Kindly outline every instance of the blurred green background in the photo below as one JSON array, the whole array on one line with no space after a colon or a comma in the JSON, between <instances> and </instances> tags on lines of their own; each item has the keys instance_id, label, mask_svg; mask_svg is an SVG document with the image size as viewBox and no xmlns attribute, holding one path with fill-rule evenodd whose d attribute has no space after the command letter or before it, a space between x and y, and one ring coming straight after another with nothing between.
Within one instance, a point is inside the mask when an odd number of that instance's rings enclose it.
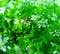
<instances>
[{"instance_id":1,"label":"blurred green background","mask_svg":"<svg viewBox=\"0 0 60 54\"><path fill-rule=\"evenodd\" d=\"M0 0L0 54L60 54L60 0Z\"/></svg>"}]
</instances>

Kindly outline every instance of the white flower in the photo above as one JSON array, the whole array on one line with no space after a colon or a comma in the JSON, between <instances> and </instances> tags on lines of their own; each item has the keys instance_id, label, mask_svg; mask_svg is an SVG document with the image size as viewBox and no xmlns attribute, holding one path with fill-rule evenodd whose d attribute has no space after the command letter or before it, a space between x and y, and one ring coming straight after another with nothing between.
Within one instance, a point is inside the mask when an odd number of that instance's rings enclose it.
<instances>
[{"instance_id":1,"label":"white flower","mask_svg":"<svg viewBox=\"0 0 60 54\"><path fill-rule=\"evenodd\" d=\"M6 43L9 39L9 37L5 37L4 39L4 43Z\"/></svg>"},{"instance_id":2,"label":"white flower","mask_svg":"<svg viewBox=\"0 0 60 54\"><path fill-rule=\"evenodd\" d=\"M49 43L53 46L57 46L55 43L51 42Z\"/></svg>"},{"instance_id":3,"label":"white flower","mask_svg":"<svg viewBox=\"0 0 60 54\"><path fill-rule=\"evenodd\" d=\"M52 42L49 43L53 46L54 46L54 43Z\"/></svg>"},{"instance_id":4,"label":"white flower","mask_svg":"<svg viewBox=\"0 0 60 54\"><path fill-rule=\"evenodd\" d=\"M53 17L57 19L57 14L55 13L51 14L53 15Z\"/></svg>"},{"instance_id":5,"label":"white flower","mask_svg":"<svg viewBox=\"0 0 60 54\"><path fill-rule=\"evenodd\" d=\"M42 0L37 0L37 2L41 4L42 2Z\"/></svg>"},{"instance_id":6,"label":"white flower","mask_svg":"<svg viewBox=\"0 0 60 54\"><path fill-rule=\"evenodd\" d=\"M50 32L50 34L53 34L53 32Z\"/></svg>"},{"instance_id":7,"label":"white flower","mask_svg":"<svg viewBox=\"0 0 60 54\"><path fill-rule=\"evenodd\" d=\"M1 50L4 52L6 52L6 46L2 46L4 47L1 47Z\"/></svg>"},{"instance_id":8,"label":"white flower","mask_svg":"<svg viewBox=\"0 0 60 54\"><path fill-rule=\"evenodd\" d=\"M7 10L10 14L10 9L8 9Z\"/></svg>"},{"instance_id":9,"label":"white flower","mask_svg":"<svg viewBox=\"0 0 60 54\"><path fill-rule=\"evenodd\" d=\"M14 22L12 23L16 24L20 23L19 22L18 18L17 20L16 18Z\"/></svg>"},{"instance_id":10,"label":"white flower","mask_svg":"<svg viewBox=\"0 0 60 54\"><path fill-rule=\"evenodd\" d=\"M58 17L57 16L55 13L52 13L51 21L52 20L54 21L57 20Z\"/></svg>"},{"instance_id":11,"label":"white flower","mask_svg":"<svg viewBox=\"0 0 60 54\"><path fill-rule=\"evenodd\" d=\"M53 44L53 42L50 42L50 44Z\"/></svg>"},{"instance_id":12,"label":"white flower","mask_svg":"<svg viewBox=\"0 0 60 54\"><path fill-rule=\"evenodd\" d=\"M55 17L51 17L51 20L55 21L57 19Z\"/></svg>"},{"instance_id":13,"label":"white flower","mask_svg":"<svg viewBox=\"0 0 60 54\"><path fill-rule=\"evenodd\" d=\"M9 46L6 47L9 49L11 49L11 47Z\"/></svg>"},{"instance_id":14,"label":"white flower","mask_svg":"<svg viewBox=\"0 0 60 54\"><path fill-rule=\"evenodd\" d=\"M50 17L50 14L48 14L48 17Z\"/></svg>"},{"instance_id":15,"label":"white flower","mask_svg":"<svg viewBox=\"0 0 60 54\"><path fill-rule=\"evenodd\" d=\"M0 33L0 38L1 40L2 36Z\"/></svg>"},{"instance_id":16,"label":"white flower","mask_svg":"<svg viewBox=\"0 0 60 54\"><path fill-rule=\"evenodd\" d=\"M60 6L60 1L58 1L56 0L55 3L56 4L59 6Z\"/></svg>"},{"instance_id":17,"label":"white flower","mask_svg":"<svg viewBox=\"0 0 60 54\"><path fill-rule=\"evenodd\" d=\"M31 20L35 20L33 21L38 20L39 17L40 19L40 16L36 15L31 15Z\"/></svg>"},{"instance_id":18,"label":"white flower","mask_svg":"<svg viewBox=\"0 0 60 54\"><path fill-rule=\"evenodd\" d=\"M31 51L30 50L30 46L27 46L26 49L27 52Z\"/></svg>"},{"instance_id":19,"label":"white flower","mask_svg":"<svg viewBox=\"0 0 60 54\"><path fill-rule=\"evenodd\" d=\"M17 6L18 10L22 5L20 2Z\"/></svg>"},{"instance_id":20,"label":"white flower","mask_svg":"<svg viewBox=\"0 0 60 54\"><path fill-rule=\"evenodd\" d=\"M8 4L8 5L12 10L14 7L14 6L12 2L14 1L10 1Z\"/></svg>"},{"instance_id":21,"label":"white flower","mask_svg":"<svg viewBox=\"0 0 60 54\"><path fill-rule=\"evenodd\" d=\"M50 25L47 25L48 28Z\"/></svg>"},{"instance_id":22,"label":"white flower","mask_svg":"<svg viewBox=\"0 0 60 54\"><path fill-rule=\"evenodd\" d=\"M6 21L9 22L10 22L10 19L9 18L5 18Z\"/></svg>"},{"instance_id":23,"label":"white flower","mask_svg":"<svg viewBox=\"0 0 60 54\"><path fill-rule=\"evenodd\" d=\"M8 18L5 18L5 20L8 20Z\"/></svg>"},{"instance_id":24,"label":"white flower","mask_svg":"<svg viewBox=\"0 0 60 54\"><path fill-rule=\"evenodd\" d=\"M47 26L45 24L41 24L43 25L41 26L45 28Z\"/></svg>"},{"instance_id":25,"label":"white flower","mask_svg":"<svg viewBox=\"0 0 60 54\"><path fill-rule=\"evenodd\" d=\"M58 52L58 51L54 51L53 54L59 53Z\"/></svg>"},{"instance_id":26,"label":"white flower","mask_svg":"<svg viewBox=\"0 0 60 54\"><path fill-rule=\"evenodd\" d=\"M41 28L41 25L38 25L38 28Z\"/></svg>"},{"instance_id":27,"label":"white flower","mask_svg":"<svg viewBox=\"0 0 60 54\"><path fill-rule=\"evenodd\" d=\"M0 10L0 14L4 14L6 7L1 7Z\"/></svg>"},{"instance_id":28,"label":"white flower","mask_svg":"<svg viewBox=\"0 0 60 54\"><path fill-rule=\"evenodd\" d=\"M57 16L57 15L53 13L53 16Z\"/></svg>"},{"instance_id":29,"label":"white flower","mask_svg":"<svg viewBox=\"0 0 60 54\"><path fill-rule=\"evenodd\" d=\"M17 46L14 47L15 51L16 50L20 48Z\"/></svg>"},{"instance_id":30,"label":"white flower","mask_svg":"<svg viewBox=\"0 0 60 54\"><path fill-rule=\"evenodd\" d=\"M48 2L52 2L52 0L45 0Z\"/></svg>"},{"instance_id":31,"label":"white flower","mask_svg":"<svg viewBox=\"0 0 60 54\"><path fill-rule=\"evenodd\" d=\"M55 34L59 37L60 35L59 34Z\"/></svg>"},{"instance_id":32,"label":"white flower","mask_svg":"<svg viewBox=\"0 0 60 54\"><path fill-rule=\"evenodd\" d=\"M42 14L44 15L46 13L43 12Z\"/></svg>"},{"instance_id":33,"label":"white flower","mask_svg":"<svg viewBox=\"0 0 60 54\"><path fill-rule=\"evenodd\" d=\"M25 22L24 21L24 19L21 19L21 23Z\"/></svg>"},{"instance_id":34,"label":"white flower","mask_svg":"<svg viewBox=\"0 0 60 54\"><path fill-rule=\"evenodd\" d=\"M57 32L57 30L54 30L54 32Z\"/></svg>"}]
</instances>

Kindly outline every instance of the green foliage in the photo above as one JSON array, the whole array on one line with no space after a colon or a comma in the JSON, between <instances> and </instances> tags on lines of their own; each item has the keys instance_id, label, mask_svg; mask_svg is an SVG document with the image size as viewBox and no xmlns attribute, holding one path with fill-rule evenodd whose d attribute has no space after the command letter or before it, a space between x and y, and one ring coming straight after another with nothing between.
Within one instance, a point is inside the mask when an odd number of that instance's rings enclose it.
<instances>
[{"instance_id":1,"label":"green foliage","mask_svg":"<svg viewBox=\"0 0 60 54\"><path fill-rule=\"evenodd\" d=\"M1 3L0 6L0 53L3 54L60 54L60 8L59 4L60 4L59 0L58 1L52 0L46 1L48 0L37 0L39 1L35 0L37 1L33 0L14 0L16 1L12 0L11 1L9 0L1 0L0 3Z\"/></svg>"}]
</instances>

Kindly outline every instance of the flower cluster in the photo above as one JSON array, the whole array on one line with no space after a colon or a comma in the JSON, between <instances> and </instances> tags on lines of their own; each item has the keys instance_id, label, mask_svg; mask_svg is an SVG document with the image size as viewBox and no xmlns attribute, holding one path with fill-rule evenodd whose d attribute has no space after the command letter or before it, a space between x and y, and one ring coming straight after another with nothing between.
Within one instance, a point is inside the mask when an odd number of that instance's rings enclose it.
<instances>
[{"instance_id":1,"label":"flower cluster","mask_svg":"<svg viewBox=\"0 0 60 54\"><path fill-rule=\"evenodd\" d=\"M51 19L51 20L56 21L58 17L57 16L55 13L53 13Z\"/></svg>"},{"instance_id":2,"label":"flower cluster","mask_svg":"<svg viewBox=\"0 0 60 54\"><path fill-rule=\"evenodd\" d=\"M0 14L4 14L6 7L0 7Z\"/></svg>"},{"instance_id":3,"label":"flower cluster","mask_svg":"<svg viewBox=\"0 0 60 54\"><path fill-rule=\"evenodd\" d=\"M31 15L31 20L35 21L39 19L41 17L38 15Z\"/></svg>"},{"instance_id":4,"label":"flower cluster","mask_svg":"<svg viewBox=\"0 0 60 54\"><path fill-rule=\"evenodd\" d=\"M4 45L8 42L9 38L10 37L4 37L2 41L2 35L0 33L0 51L1 49L4 53L5 51L6 53L7 49L11 49L11 47L9 46Z\"/></svg>"},{"instance_id":5,"label":"flower cluster","mask_svg":"<svg viewBox=\"0 0 60 54\"><path fill-rule=\"evenodd\" d=\"M52 31L54 32L50 32L51 35L55 36L60 37L60 32L56 30Z\"/></svg>"},{"instance_id":6,"label":"flower cluster","mask_svg":"<svg viewBox=\"0 0 60 54\"><path fill-rule=\"evenodd\" d=\"M48 23L48 19L40 18L42 19L37 22L38 24L39 29L41 27L45 27L43 28L48 27L49 27Z\"/></svg>"}]
</instances>

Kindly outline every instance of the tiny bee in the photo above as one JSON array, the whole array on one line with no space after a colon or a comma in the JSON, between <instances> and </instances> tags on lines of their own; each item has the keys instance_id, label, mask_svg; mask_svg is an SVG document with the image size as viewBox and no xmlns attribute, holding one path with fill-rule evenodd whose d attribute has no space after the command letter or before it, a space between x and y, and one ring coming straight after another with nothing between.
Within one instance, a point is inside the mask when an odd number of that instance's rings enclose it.
<instances>
[{"instance_id":1,"label":"tiny bee","mask_svg":"<svg viewBox=\"0 0 60 54\"><path fill-rule=\"evenodd\" d=\"M24 23L28 23L30 21L29 17L28 19L22 19L23 24Z\"/></svg>"}]
</instances>

